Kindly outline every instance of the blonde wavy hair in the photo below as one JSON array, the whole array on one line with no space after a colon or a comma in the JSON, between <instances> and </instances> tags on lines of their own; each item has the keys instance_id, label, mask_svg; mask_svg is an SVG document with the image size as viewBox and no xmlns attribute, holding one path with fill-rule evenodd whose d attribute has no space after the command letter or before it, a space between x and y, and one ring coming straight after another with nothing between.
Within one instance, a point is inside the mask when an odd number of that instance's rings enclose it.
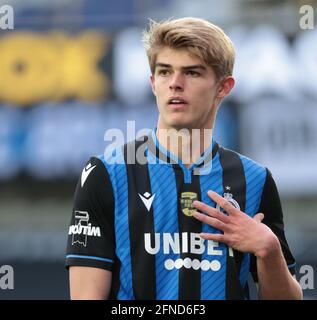
<instances>
[{"instance_id":1,"label":"blonde wavy hair","mask_svg":"<svg viewBox=\"0 0 317 320\"><path fill-rule=\"evenodd\" d=\"M148 58L151 71L154 75L157 55L162 48L167 47L174 49L186 49L190 53L201 59L204 63L212 68L218 80L223 79L224 77L232 75L235 57L235 52L233 44L230 39L221 28L205 20L197 18L187 17L185 18L164 20L160 22L150 21L148 29L143 31L143 42Z\"/></svg>"}]
</instances>

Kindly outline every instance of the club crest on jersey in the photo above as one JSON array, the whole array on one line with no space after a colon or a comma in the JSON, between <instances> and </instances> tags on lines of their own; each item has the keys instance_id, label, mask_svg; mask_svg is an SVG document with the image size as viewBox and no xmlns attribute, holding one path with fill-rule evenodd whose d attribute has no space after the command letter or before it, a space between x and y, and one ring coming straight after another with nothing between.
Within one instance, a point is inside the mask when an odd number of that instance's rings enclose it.
<instances>
[{"instance_id":1,"label":"club crest on jersey","mask_svg":"<svg viewBox=\"0 0 317 320\"><path fill-rule=\"evenodd\" d=\"M198 196L197 197L197 193L191 192L182 192L181 194L181 198L180 200L182 212L187 216L192 216L196 209L193 205L193 201L197 200Z\"/></svg>"},{"instance_id":2,"label":"club crest on jersey","mask_svg":"<svg viewBox=\"0 0 317 320\"><path fill-rule=\"evenodd\" d=\"M223 194L223 197L236 208L239 210L240 210L240 207L238 202L234 199L232 194L227 192ZM226 213L224 214L228 214L218 205L220 204L217 204L216 209L218 209L220 211Z\"/></svg>"}]
</instances>

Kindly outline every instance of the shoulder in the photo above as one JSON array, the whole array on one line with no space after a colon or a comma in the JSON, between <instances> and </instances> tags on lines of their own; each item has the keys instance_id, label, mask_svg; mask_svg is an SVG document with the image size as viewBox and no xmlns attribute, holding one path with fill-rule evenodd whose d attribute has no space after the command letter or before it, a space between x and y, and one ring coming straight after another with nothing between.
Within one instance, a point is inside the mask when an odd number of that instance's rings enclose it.
<instances>
[{"instance_id":1,"label":"shoulder","mask_svg":"<svg viewBox=\"0 0 317 320\"><path fill-rule=\"evenodd\" d=\"M269 171L266 167L254 160L244 155L232 150L221 147L219 147L220 160L221 159L228 167L234 166L238 167L239 165L243 169L246 176L251 177L260 177L264 179L266 178L269 172Z\"/></svg>"},{"instance_id":2,"label":"shoulder","mask_svg":"<svg viewBox=\"0 0 317 320\"><path fill-rule=\"evenodd\" d=\"M81 193L79 194L95 192L106 185L110 185L109 173L103 161L102 160L101 156L91 156L85 165L81 172L78 183L77 188L77 192Z\"/></svg>"},{"instance_id":3,"label":"shoulder","mask_svg":"<svg viewBox=\"0 0 317 320\"><path fill-rule=\"evenodd\" d=\"M140 156L139 150L144 151L145 148L149 147L150 142L147 135L144 135L137 139L129 141L127 143L119 145L114 144L107 147L106 148L103 154L96 156L104 165L109 172L109 173L114 170L118 169L123 168L125 164L134 164L138 155ZM143 152L144 157L145 153Z\"/></svg>"}]
</instances>

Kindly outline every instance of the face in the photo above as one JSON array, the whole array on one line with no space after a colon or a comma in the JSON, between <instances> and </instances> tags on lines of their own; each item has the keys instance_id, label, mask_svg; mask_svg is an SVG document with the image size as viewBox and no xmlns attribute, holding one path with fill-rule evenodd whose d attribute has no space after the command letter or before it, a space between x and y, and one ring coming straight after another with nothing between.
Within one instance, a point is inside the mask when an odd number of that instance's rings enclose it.
<instances>
[{"instance_id":1,"label":"face","mask_svg":"<svg viewBox=\"0 0 317 320\"><path fill-rule=\"evenodd\" d=\"M228 77L220 83L216 81L216 77L212 69L198 58L184 49L177 50L166 47L161 50L157 55L154 75L151 76L151 83L153 92L156 97L158 108L160 114L158 124L159 129L167 129L174 128L178 130L183 128L192 129L212 128L216 110L222 98L229 93L234 83L233 77Z\"/></svg>"}]
</instances>

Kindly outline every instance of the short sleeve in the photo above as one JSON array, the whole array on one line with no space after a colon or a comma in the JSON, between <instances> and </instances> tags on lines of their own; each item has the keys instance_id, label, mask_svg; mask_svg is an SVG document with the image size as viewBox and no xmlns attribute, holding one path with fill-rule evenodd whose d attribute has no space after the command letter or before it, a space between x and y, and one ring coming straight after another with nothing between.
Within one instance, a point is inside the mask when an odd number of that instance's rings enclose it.
<instances>
[{"instance_id":1,"label":"short sleeve","mask_svg":"<svg viewBox=\"0 0 317 320\"><path fill-rule=\"evenodd\" d=\"M73 210L68 231L68 237L66 253L66 269L70 266L84 266L102 268L111 271L113 270L115 255L114 215L114 197L111 182L105 166L101 160L93 156L87 163L78 181L75 193Z\"/></svg>"},{"instance_id":2,"label":"short sleeve","mask_svg":"<svg viewBox=\"0 0 317 320\"><path fill-rule=\"evenodd\" d=\"M268 169L266 169L267 173L259 209L258 212L262 212L264 215L264 219L262 222L266 224L275 234L278 238L280 242L283 253L285 259L291 274L295 274L295 260L291 252L288 244L286 238L284 229L283 214L280 199L276 185L271 173ZM257 270L256 257L253 255L251 255L250 267L250 271L255 282L257 282Z\"/></svg>"}]
</instances>

